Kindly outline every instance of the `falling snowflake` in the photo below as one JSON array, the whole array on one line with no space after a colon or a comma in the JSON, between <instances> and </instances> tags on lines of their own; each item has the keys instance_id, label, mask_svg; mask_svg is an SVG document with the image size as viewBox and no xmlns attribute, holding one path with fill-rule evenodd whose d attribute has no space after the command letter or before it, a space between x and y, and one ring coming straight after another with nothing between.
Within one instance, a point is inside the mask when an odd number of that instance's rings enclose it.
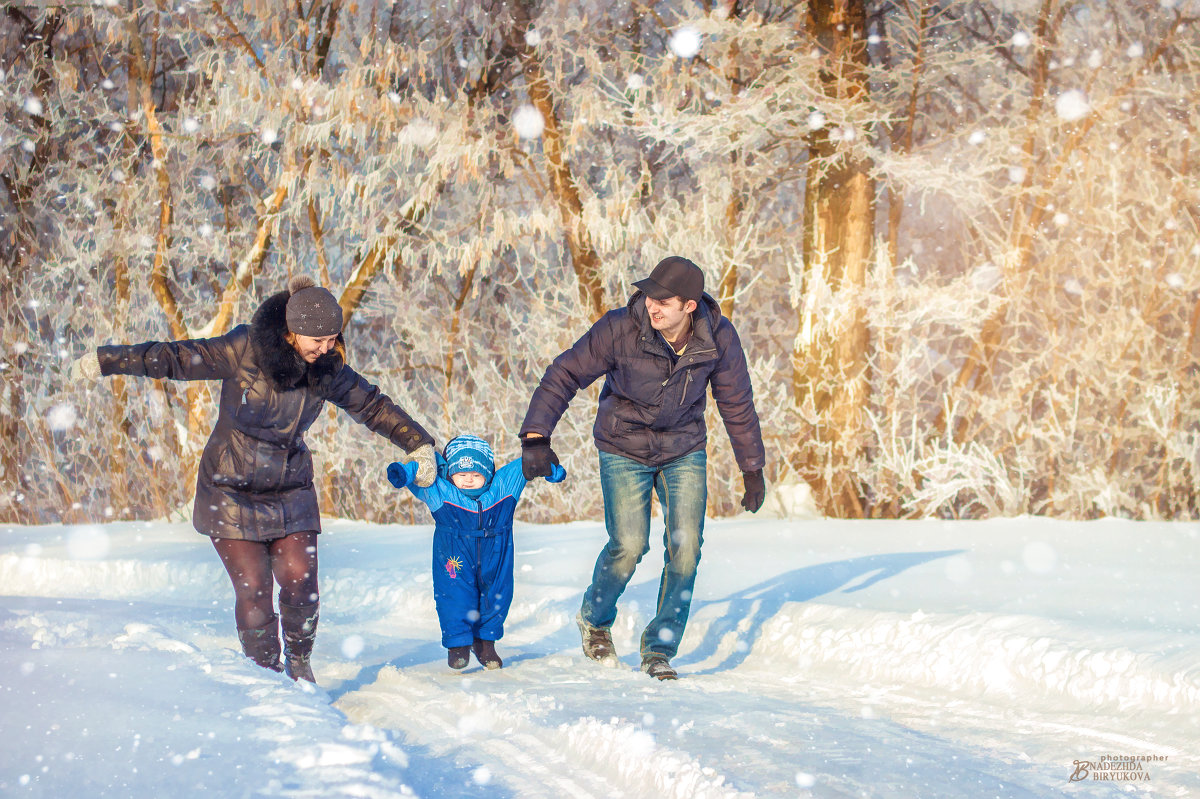
<instances>
[{"instance_id":1,"label":"falling snowflake","mask_svg":"<svg viewBox=\"0 0 1200 799\"><path fill-rule=\"evenodd\" d=\"M1061 120L1068 122L1076 121L1085 117L1090 113L1091 109L1087 94L1081 90L1074 89L1063 92L1056 100L1055 105L1056 113Z\"/></svg>"},{"instance_id":2,"label":"falling snowflake","mask_svg":"<svg viewBox=\"0 0 1200 799\"><path fill-rule=\"evenodd\" d=\"M698 30L690 26L684 26L673 33L668 43L669 49L677 56L681 58L693 58L699 51L703 40Z\"/></svg>"},{"instance_id":3,"label":"falling snowflake","mask_svg":"<svg viewBox=\"0 0 1200 799\"><path fill-rule=\"evenodd\" d=\"M986 134L982 131L977 130L971 133L968 139L968 143L972 145L978 145L983 143L986 138Z\"/></svg>"},{"instance_id":4,"label":"falling snowflake","mask_svg":"<svg viewBox=\"0 0 1200 799\"><path fill-rule=\"evenodd\" d=\"M416 117L407 124L402 132L402 138L418 147L427 148L437 141L439 131L435 124L421 117Z\"/></svg>"},{"instance_id":5,"label":"falling snowflake","mask_svg":"<svg viewBox=\"0 0 1200 799\"><path fill-rule=\"evenodd\" d=\"M343 641L341 647L341 651L344 657L351 660L355 659L364 649L364 641L362 637L358 635L349 635Z\"/></svg>"},{"instance_id":6,"label":"falling snowflake","mask_svg":"<svg viewBox=\"0 0 1200 799\"><path fill-rule=\"evenodd\" d=\"M544 131L545 121L541 113L533 105L525 104L518 108L513 117L513 125L519 137L523 139L534 139L540 137Z\"/></svg>"},{"instance_id":7,"label":"falling snowflake","mask_svg":"<svg viewBox=\"0 0 1200 799\"><path fill-rule=\"evenodd\" d=\"M103 89L110 91L116 88L115 84L111 79L105 78L100 84Z\"/></svg>"},{"instance_id":8,"label":"falling snowflake","mask_svg":"<svg viewBox=\"0 0 1200 799\"><path fill-rule=\"evenodd\" d=\"M195 118L189 117L183 121L183 129L185 132L190 134L198 131L200 127L199 123Z\"/></svg>"},{"instance_id":9,"label":"falling snowflake","mask_svg":"<svg viewBox=\"0 0 1200 799\"><path fill-rule=\"evenodd\" d=\"M78 418L76 410L74 406L68 403L61 403L51 407L46 414L46 421L49 428L54 431L61 432L68 430L76 424Z\"/></svg>"},{"instance_id":10,"label":"falling snowflake","mask_svg":"<svg viewBox=\"0 0 1200 799\"><path fill-rule=\"evenodd\" d=\"M1014 48L1021 49L1029 47L1032 42L1031 36L1026 32L1021 31L1014 34L1011 39L1011 44Z\"/></svg>"},{"instance_id":11,"label":"falling snowflake","mask_svg":"<svg viewBox=\"0 0 1200 799\"><path fill-rule=\"evenodd\" d=\"M535 49L541 42L542 38L540 32L535 29L530 29L525 35L525 41L528 46Z\"/></svg>"},{"instance_id":12,"label":"falling snowflake","mask_svg":"<svg viewBox=\"0 0 1200 799\"><path fill-rule=\"evenodd\" d=\"M646 85L643 76L635 73L628 76L626 80L626 89L635 91L641 89Z\"/></svg>"},{"instance_id":13,"label":"falling snowflake","mask_svg":"<svg viewBox=\"0 0 1200 799\"><path fill-rule=\"evenodd\" d=\"M202 188L208 191L214 190L217 186L217 181L212 175L205 175L200 178L200 184Z\"/></svg>"},{"instance_id":14,"label":"falling snowflake","mask_svg":"<svg viewBox=\"0 0 1200 799\"><path fill-rule=\"evenodd\" d=\"M24 103L24 110L29 114L35 116L41 116L44 110L43 105L40 100L35 97L29 96Z\"/></svg>"},{"instance_id":15,"label":"falling snowflake","mask_svg":"<svg viewBox=\"0 0 1200 799\"><path fill-rule=\"evenodd\" d=\"M68 555L75 560L98 560L103 558L108 554L110 547L109 536L102 527L87 526L70 529L66 542Z\"/></svg>"},{"instance_id":16,"label":"falling snowflake","mask_svg":"<svg viewBox=\"0 0 1200 799\"><path fill-rule=\"evenodd\" d=\"M1031 542L1024 547L1022 554L1022 559L1027 569L1033 574L1046 574L1052 572L1057 564L1057 553L1052 546L1044 542Z\"/></svg>"},{"instance_id":17,"label":"falling snowflake","mask_svg":"<svg viewBox=\"0 0 1200 799\"><path fill-rule=\"evenodd\" d=\"M278 139L278 131L269 127L264 127L261 131L260 135L263 142L268 145L274 144Z\"/></svg>"},{"instance_id":18,"label":"falling snowflake","mask_svg":"<svg viewBox=\"0 0 1200 799\"><path fill-rule=\"evenodd\" d=\"M821 111L812 111L808 117L807 124L810 131L818 130L826 124L826 117Z\"/></svg>"}]
</instances>

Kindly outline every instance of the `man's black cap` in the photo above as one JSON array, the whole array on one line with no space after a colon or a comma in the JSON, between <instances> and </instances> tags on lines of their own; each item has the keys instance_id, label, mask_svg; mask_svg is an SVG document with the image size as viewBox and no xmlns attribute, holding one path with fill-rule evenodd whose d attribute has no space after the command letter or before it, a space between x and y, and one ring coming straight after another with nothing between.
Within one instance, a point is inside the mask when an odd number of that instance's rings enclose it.
<instances>
[{"instance_id":1,"label":"man's black cap","mask_svg":"<svg viewBox=\"0 0 1200 799\"><path fill-rule=\"evenodd\" d=\"M700 303L704 288L704 276L700 268L690 260L679 256L670 256L659 262L647 278L633 283L634 286L650 297L657 300L666 300L676 296Z\"/></svg>"}]
</instances>

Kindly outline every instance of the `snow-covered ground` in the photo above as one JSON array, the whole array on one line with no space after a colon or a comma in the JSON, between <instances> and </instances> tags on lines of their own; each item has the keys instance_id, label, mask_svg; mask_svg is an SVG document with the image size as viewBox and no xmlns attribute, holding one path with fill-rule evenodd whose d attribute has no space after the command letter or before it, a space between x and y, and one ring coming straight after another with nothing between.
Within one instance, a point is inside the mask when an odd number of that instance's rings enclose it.
<instances>
[{"instance_id":1,"label":"snow-covered ground","mask_svg":"<svg viewBox=\"0 0 1200 799\"><path fill-rule=\"evenodd\" d=\"M652 549L624 597L614 637L624 657L617 671L583 660L573 618L604 535L601 523L517 527L517 594L503 642L504 670L450 672L438 639L428 564L431 527L329 522L321 541L322 620L314 661L317 690L260 669L239 655L232 623L232 593L210 543L182 522L0 528L0 795L7 797L338 797L898 797L1200 796L1200 525L1108 521L1073 523L1027 518L981 522L857 522L744 518L709 523L691 623L678 658L681 680L659 684L637 671L636 638L655 598L661 548Z\"/></svg>"}]
</instances>

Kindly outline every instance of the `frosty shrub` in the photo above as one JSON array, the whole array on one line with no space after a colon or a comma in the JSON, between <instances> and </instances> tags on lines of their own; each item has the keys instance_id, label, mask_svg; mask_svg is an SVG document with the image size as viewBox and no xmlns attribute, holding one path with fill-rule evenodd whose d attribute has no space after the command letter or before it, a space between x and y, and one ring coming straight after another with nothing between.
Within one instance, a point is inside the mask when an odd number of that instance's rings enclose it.
<instances>
[{"instance_id":1,"label":"frosty shrub","mask_svg":"<svg viewBox=\"0 0 1200 799\"><path fill-rule=\"evenodd\" d=\"M69 363L95 344L223 335L299 272L332 288L345 310L349 361L444 441L467 430L490 438L501 461L520 456L516 434L531 392L548 364L666 254L684 254L705 268L708 289L737 326L750 362L768 453L768 483L807 482L827 515L975 517L1020 514L1195 519L1200 239L1194 156L1198 52L1196 0L1081 3L651 2L280 3L12 5L1 23L0 298L0 518L16 522L157 517L188 510L197 460L215 413L210 386L115 378L85 386L68 380ZM426 521L423 511L385 482L384 467L402 453L332 410L309 432L326 514L379 521ZM553 436L570 477L561 487L534 486L522 514L530 522L601 516L591 433L599 384L579 394ZM715 408L709 407L711 515L738 513L742 482Z\"/></svg>"}]
</instances>

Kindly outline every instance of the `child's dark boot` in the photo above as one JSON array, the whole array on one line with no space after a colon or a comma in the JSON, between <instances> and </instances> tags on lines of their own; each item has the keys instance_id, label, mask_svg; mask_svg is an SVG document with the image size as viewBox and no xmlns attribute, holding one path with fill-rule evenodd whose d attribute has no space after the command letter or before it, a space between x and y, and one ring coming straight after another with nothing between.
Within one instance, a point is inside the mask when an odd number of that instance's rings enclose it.
<instances>
[{"instance_id":1,"label":"child's dark boot","mask_svg":"<svg viewBox=\"0 0 1200 799\"><path fill-rule=\"evenodd\" d=\"M494 641L484 640L475 638L472 648L479 662L489 670L503 668L503 662L494 647Z\"/></svg>"},{"instance_id":2,"label":"child's dark boot","mask_svg":"<svg viewBox=\"0 0 1200 799\"><path fill-rule=\"evenodd\" d=\"M448 648L447 662L449 667L456 670L460 670L466 667L469 662L471 647L467 646L460 646Z\"/></svg>"}]
</instances>

